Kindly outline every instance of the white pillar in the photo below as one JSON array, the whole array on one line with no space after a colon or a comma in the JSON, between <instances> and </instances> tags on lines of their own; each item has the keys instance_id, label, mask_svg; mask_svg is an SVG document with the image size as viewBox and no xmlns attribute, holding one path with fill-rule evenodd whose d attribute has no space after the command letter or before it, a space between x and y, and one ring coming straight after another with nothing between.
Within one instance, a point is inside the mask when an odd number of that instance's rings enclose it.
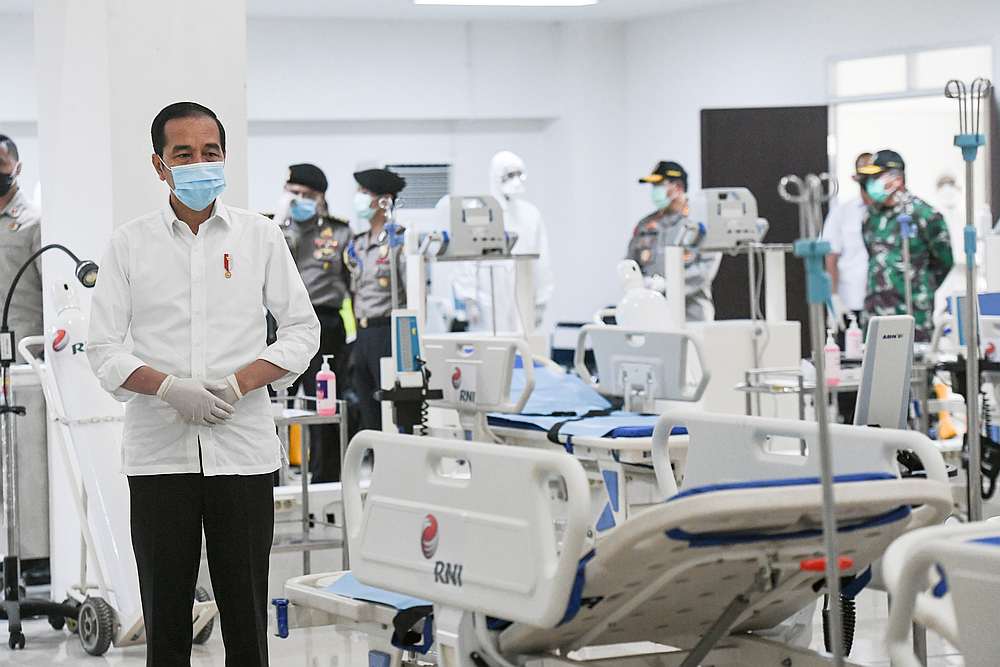
<instances>
[{"instance_id":1,"label":"white pillar","mask_svg":"<svg viewBox=\"0 0 1000 667\"><path fill-rule=\"evenodd\" d=\"M765 250L765 319L769 322L782 322L787 320L786 308L785 251L779 250Z\"/></svg>"},{"instance_id":2,"label":"white pillar","mask_svg":"<svg viewBox=\"0 0 1000 667\"><path fill-rule=\"evenodd\" d=\"M150 165L150 124L156 113L167 104L181 100L198 101L217 112L227 131L227 190L222 199L238 207L247 205L246 0L142 2L131 0L36 0L34 4L35 69L38 97L38 132L44 214L42 237L44 243L61 242L82 257L100 260L114 227L161 205L167 192ZM79 535L55 430L50 428L49 458L51 562L53 595L59 598L78 575ZM50 251L43 262L47 324L54 321L49 291L52 285L73 280L73 264L65 257ZM84 313L89 311L89 292L77 287ZM108 490L127 504L127 486ZM107 466L119 467L120 461L108 459Z\"/></svg>"}]
</instances>

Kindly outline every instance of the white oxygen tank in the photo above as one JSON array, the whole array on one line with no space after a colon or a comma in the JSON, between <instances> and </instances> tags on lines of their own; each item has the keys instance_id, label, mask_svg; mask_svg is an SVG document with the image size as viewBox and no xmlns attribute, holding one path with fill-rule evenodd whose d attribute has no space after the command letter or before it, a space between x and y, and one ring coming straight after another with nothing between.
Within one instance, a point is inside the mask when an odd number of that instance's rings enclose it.
<instances>
[{"instance_id":1,"label":"white oxygen tank","mask_svg":"<svg viewBox=\"0 0 1000 667\"><path fill-rule=\"evenodd\" d=\"M621 301L616 308L615 320L619 326L629 329L652 331L670 330L671 317L666 299L663 294L644 286L644 279L635 260L623 260L617 264L618 275L625 293Z\"/></svg>"},{"instance_id":2,"label":"white oxygen tank","mask_svg":"<svg viewBox=\"0 0 1000 667\"><path fill-rule=\"evenodd\" d=\"M57 429L62 442L54 458L50 447L50 479L59 481L49 493L63 497L57 503L64 507L72 492L61 485L70 483L64 468L65 453L68 449L86 493L88 525L92 538L92 556L96 557L100 572L95 572L92 560L87 582L97 584L103 576L105 585L110 589L107 600L118 613L118 620L125 632L141 620L141 606L135 560L130 539L129 496L126 476L122 475L121 456L124 406L102 389L86 358L88 318L81 310L73 287L66 282L53 285L52 294L56 312L55 322L46 335L46 358L53 411L64 418ZM64 589L67 579L74 585L79 581L79 523L75 516L52 512L52 533L61 533L63 542L71 530L77 547L62 553L52 550L52 589L57 596ZM53 474L55 466L59 466L58 476Z\"/></svg>"}]
</instances>

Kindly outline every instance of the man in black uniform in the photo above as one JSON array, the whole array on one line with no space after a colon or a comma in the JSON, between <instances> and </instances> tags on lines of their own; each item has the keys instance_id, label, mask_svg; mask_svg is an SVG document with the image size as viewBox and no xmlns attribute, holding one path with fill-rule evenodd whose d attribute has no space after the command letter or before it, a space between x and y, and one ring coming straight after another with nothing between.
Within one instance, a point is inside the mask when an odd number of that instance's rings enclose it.
<instances>
[{"instance_id":1,"label":"man in black uniform","mask_svg":"<svg viewBox=\"0 0 1000 667\"><path fill-rule=\"evenodd\" d=\"M406 185L405 179L386 169L370 169L353 174L359 186L355 196L354 209L359 218L370 222L370 229L354 237L344 254L344 259L351 272L354 311L358 329L352 361L352 378L360 403L361 421L360 428L380 430L382 425L380 404L373 396L380 387L380 358L391 356L391 340L390 319L392 307L392 280L390 255L394 256L397 269L397 288L398 306L403 309L406 304L403 241L403 229L394 224L387 227L387 209Z\"/></svg>"},{"instance_id":2,"label":"man in black uniform","mask_svg":"<svg viewBox=\"0 0 1000 667\"><path fill-rule=\"evenodd\" d=\"M345 327L340 310L349 292L350 277L341 259L344 250L350 242L352 234L347 222L329 215L325 195L329 184L324 172L313 164L297 164L289 167L283 203L278 212L285 237L321 325L320 346L308 369L289 390L293 396L301 382L307 396L314 396L316 391L315 377L321 366L324 355L333 355L330 366L337 376L337 397L342 397L348 378L348 352ZM339 428L335 425L310 425L310 470L313 482L340 481Z\"/></svg>"}]
</instances>

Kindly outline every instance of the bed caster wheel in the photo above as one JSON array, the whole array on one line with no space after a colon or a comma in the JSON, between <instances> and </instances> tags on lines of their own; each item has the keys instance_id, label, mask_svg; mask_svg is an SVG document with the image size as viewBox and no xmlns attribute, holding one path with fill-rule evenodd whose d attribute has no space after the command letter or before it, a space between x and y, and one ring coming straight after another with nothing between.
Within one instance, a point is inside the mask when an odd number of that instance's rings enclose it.
<instances>
[{"instance_id":1,"label":"bed caster wheel","mask_svg":"<svg viewBox=\"0 0 1000 667\"><path fill-rule=\"evenodd\" d=\"M55 630L62 630L65 625L65 618L60 615L54 615L48 617L48 621L50 626Z\"/></svg>"},{"instance_id":2,"label":"bed caster wheel","mask_svg":"<svg viewBox=\"0 0 1000 667\"><path fill-rule=\"evenodd\" d=\"M87 598L79 609L79 615L77 623L81 645L88 654L95 656L100 656L107 652L113 639L115 624L115 615L113 610L107 602L101 598Z\"/></svg>"},{"instance_id":3,"label":"bed caster wheel","mask_svg":"<svg viewBox=\"0 0 1000 667\"><path fill-rule=\"evenodd\" d=\"M26 642L25 635L19 631L15 631L10 634L9 638L8 645L11 650L24 650Z\"/></svg>"},{"instance_id":4,"label":"bed caster wheel","mask_svg":"<svg viewBox=\"0 0 1000 667\"><path fill-rule=\"evenodd\" d=\"M193 643L199 645L205 644L210 638L213 632L215 619L213 618L200 630L198 634L193 637ZM213 599L205 588L198 586L195 591L195 602L207 602Z\"/></svg>"},{"instance_id":5,"label":"bed caster wheel","mask_svg":"<svg viewBox=\"0 0 1000 667\"><path fill-rule=\"evenodd\" d=\"M76 618L65 618L65 628L72 634L78 634L78 622ZM74 598L68 598L62 602L65 605L70 605L79 608L80 604Z\"/></svg>"}]
</instances>

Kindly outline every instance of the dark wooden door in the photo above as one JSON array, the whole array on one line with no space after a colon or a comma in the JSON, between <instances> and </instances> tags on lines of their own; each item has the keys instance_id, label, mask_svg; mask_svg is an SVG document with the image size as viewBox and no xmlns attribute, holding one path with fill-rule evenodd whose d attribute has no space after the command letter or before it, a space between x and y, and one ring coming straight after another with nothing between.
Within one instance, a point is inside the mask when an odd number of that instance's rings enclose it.
<instances>
[{"instance_id":1,"label":"dark wooden door","mask_svg":"<svg viewBox=\"0 0 1000 667\"><path fill-rule=\"evenodd\" d=\"M826 106L734 109L707 109L701 111L702 187L742 186L748 188L757 200L759 215L768 220L770 226L765 243L790 243L799 238L798 207L780 199L777 189L780 177L790 174L824 173L830 167L827 152L828 110ZM748 263L745 255L724 256L713 290L717 319L744 319L749 317L750 309ZM786 258L787 318L802 322L802 355L808 355L808 314L805 299L805 279L802 261L790 254Z\"/></svg>"}]
</instances>

